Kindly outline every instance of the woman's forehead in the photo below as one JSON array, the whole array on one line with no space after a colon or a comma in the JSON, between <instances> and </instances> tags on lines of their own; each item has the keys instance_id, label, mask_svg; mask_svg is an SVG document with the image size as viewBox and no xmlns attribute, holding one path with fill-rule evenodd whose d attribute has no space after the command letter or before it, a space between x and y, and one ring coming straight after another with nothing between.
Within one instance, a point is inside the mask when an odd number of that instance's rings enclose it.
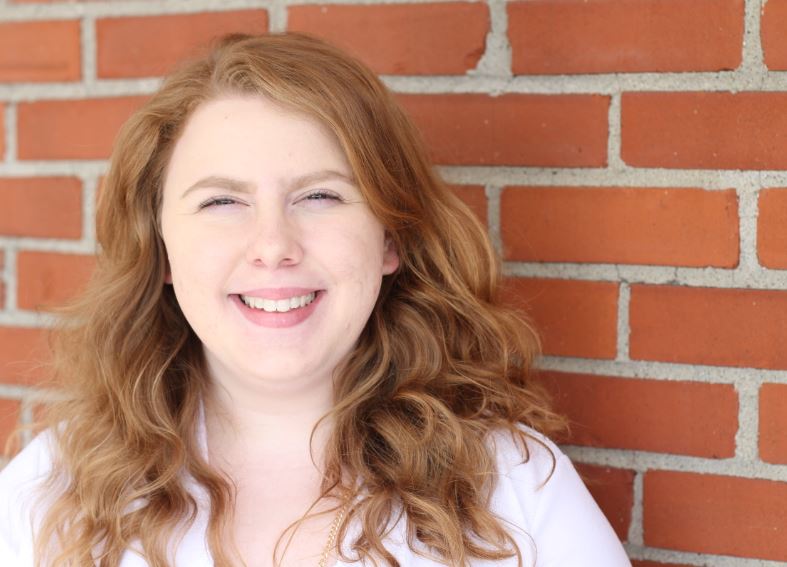
<instances>
[{"instance_id":1,"label":"woman's forehead","mask_svg":"<svg viewBox=\"0 0 787 567\"><path fill-rule=\"evenodd\" d=\"M215 99L200 105L189 119L174 148L168 169L168 179L173 177L182 181L183 175L196 176L227 175L266 178L281 176L294 178L317 171L334 171L351 179L355 178L349 162L336 136L318 120L304 113L296 113L262 97L248 96L234 96ZM218 172L215 168L226 169Z\"/></svg>"}]
</instances>

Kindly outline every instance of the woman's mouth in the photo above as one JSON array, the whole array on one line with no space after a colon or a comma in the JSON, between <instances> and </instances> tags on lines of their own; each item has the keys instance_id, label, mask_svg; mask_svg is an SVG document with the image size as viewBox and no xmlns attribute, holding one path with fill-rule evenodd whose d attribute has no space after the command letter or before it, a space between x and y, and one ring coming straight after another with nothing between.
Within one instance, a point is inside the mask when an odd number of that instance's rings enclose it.
<instances>
[{"instance_id":1,"label":"woman's mouth","mask_svg":"<svg viewBox=\"0 0 787 567\"><path fill-rule=\"evenodd\" d=\"M267 299L239 294L239 297L246 306L256 310L272 313L283 313L302 308L312 303L316 296L316 292L312 292L308 294L295 296L289 298L277 299Z\"/></svg>"}]
</instances>

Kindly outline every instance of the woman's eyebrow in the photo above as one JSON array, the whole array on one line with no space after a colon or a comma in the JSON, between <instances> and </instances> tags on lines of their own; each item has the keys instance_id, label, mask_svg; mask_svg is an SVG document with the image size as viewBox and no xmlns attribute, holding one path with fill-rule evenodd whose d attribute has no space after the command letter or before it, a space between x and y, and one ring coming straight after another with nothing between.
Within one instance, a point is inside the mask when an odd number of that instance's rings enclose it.
<instances>
[{"instance_id":1,"label":"woman's eyebrow","mask_svg":"<svg viewBox=\"0 0 787 567\"><path fill-rule=\"evenodd\" d=\"M192 191L203 188L218 188L237 193L251 193L254 189L254 184L247 181L221 176L209 176L199 180L187 188L181 196L181 199L186 197Z\"/></svg>"},{"instance_id":2,"label":"woman's eyebrow","mask_svg":"<svg viewBox=\"0 0 787 567\"><path fill-rule=\"evenodd\" d=\"M199 180L187 188L183 193L181 198L185 198L191 191L203 188L216 188L238 193L250 193L254 191L255 187L253 183L246 181L223 176L209 176ZM338 171L332 170L321 170L299 176L291 180L288 184L291 189L296 189L318 182L333 179L343 181L352 185L356 185L356 181L353 177Z\"/></svg>"},{"instance_id":3,"label":"woman's eyebrow","mask_svg":"<svg viewBox=\"0 0 787 567\"><path fill-rule=\"evenodd\" d=\"M296 189L302 187L321 181L336 179L353 185L357 184L353 176L334 170L324 169L297 177L290 181L289 185L292 189Z\"/></svg>"}]
</instances>

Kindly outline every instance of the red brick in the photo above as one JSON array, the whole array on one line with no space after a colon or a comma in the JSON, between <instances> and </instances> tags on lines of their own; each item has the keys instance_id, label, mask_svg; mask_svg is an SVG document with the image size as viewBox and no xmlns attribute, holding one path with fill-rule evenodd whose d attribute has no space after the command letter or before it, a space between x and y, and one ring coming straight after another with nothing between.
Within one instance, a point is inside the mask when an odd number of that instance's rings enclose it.
<instances>
[{"instance_id":1,"label":"red brick","mask_svg":"<svg viewBox=\"0 0 787 567\"><path fill-rule=\"evenodd\" d=\"M772 463L781 464L787 464L787 385L781 384L762 384L759 395L759 453L762 460Z\"/></svg>"},{"instance_id":2,"label":"red brick","mask_svg":"<svg viewBox=\"0 0 787 567\"><path fill-rule=\"evenodd\" d=\"M760 264L767 268L780 269L787 269L787 222L787 189L766 189L759 192L759 206L757 239L758 256Z\"/></svg>"},{"instance_id":3,"label":"red brick","mask_svg":"<svg viewBox=\"0 0 787 567\"><path fill-rule=\"evenodd\" d=\"M5 160L5 108L3 104L0 104L0 161Z\"/></svg>"},{"instance_id":4,"label":"red brick","mask_svg":"<svg viewBox=\"0 0 787 567\"><path fill-rule=\"evenodd\" d=\"M514 74L565 74L578 73L716 71L734 69L740 65L742 56L744 0L617 0L613 2L606 0L529 0L508 4L509 25L508 34L512 48L512 65Z\"/></svg>"},{"instance_id":5,"label":"red brick","mask_svg":"<svg viewBox=\"0 0 787 567\"><path fill-rule=\"evenodd\" d=\"M750 169L754 170L787 169L787 138L783 135L787 128L787 113L781 112L787 103L787 92L747 92L739 93L717 92L646 93L640 92L622 94L622 158L629 165L643 167L721 169Z\"/></svg>"},{"instance_id":6,"label":"red brick","mask_svg":"<svg viewBox=\"0 0 787 567\"><path fill-rule=\"evenodd\" d=\"M587 487L607 518L621 541L627 541L633 503L633 493L634 471L577 463L575 466L585 482Z\"/></svg>"},{"instance_id":7,"label":"red brick","mask_svg":"<svg viewBox=\"0 0 787 567\"><path fill-rule=\"evenodd\" d=\"M511 303L522 307L532 319L543 340L543 351L546 355L612 359L616 354L618 284L610 282L578 281L567 280L510 278L506 283L508 297Z\"/></svg>"},{"instance_id":8,"label":"red brick","mask_svg":"<svg viewBox=\"0 0 787 567\"><path fill-rule=\"evenodd\" d=\"M76 295L84 286L94 267L94 256L25 251L19 253L17 258L18 288L18 305L20 309L33 310L47 310L62 304Z\"/></svg>"},{"instance_id":9,"label":"red brick","mask_svg":"<svg viewBox=\"0 0 787 567\"><path fill-rule=\"evenodd\" d=\"M0 327L0 382L7 384L33 385L39 383L48 377L48 373L45 367L51 356L46 339L46 332L42 329L6 327Z\"/></svg>"},{"instance_id":10,"label":"red brick","mask_svg":"<svg viewBox=\"0 0 787 567\"><path fill-rule=\"evenodd\" d=\"M5 283L1 277L0 280L0 309L5 308ZM5 259L4 252L0 249L0 270L3 270L5 265Z\"/></svg>"},{"instance_id":11,"label":"red brick","mask_svg":"<svg viewBox=\"0 0 787 567\"><path fill-rule=\"evenodd\" d=\"M0 23L0 82L26 82L71 81L79 80L81 73L80 21L76 20L64 20L60 21L44 21Z\"/></svg>"},{"instance_id":12,"label":"red brick","mask_svg":"<svg viewBox=\"0 0 787 567\"><path fill-rule=\"evenodd\" d=\"M7 399L0 399L0 452L4 452L12 433L18 428L20 415L21 405L19 401Z\"/></svg>"},{"instance_id":13,"label":"red brick","mask_svg":"<svg viewBox=\"0 0 787 567\"><path fill-rule=\"evenodd\" d=\"M0 211L0 235L63 238L80 238L82 230L81 191L81 182L75 178L0 178L0 202L4 203Z\"/></svg>"},{"instance_id":14,"label":"red brick","mask_svg":"<svg viewBox=\"0 0 787 567\"><path fill-rule=\"evenodd\" d=\"M288 14L288 29L313 34L324 38L362 60L376 72L382 74L430 75L448 75L463 74L476 66L485 49L486 35L490 28L489 9L484 3L449 2L445 3L372 5L311 5L290 7Z\"/></svg>"},{"instance_id":15,"label":"red brick","mask_svg":"<svg viewBox=\"0 0 787 567\"><path fill-rule=\"evenodd\" d=\"M787 369L787 351L783 347L787 318L787 291L699 288L664 286L636 285L631 287L630 320L630 355L634 359L743 367Z\"/></svg>"},{"instance_id":16,"label":"red brick","mask_svg":"<svg viewBox=\"0 0 787 567\"><path fill-rule=\"evenodd\" d=\"M571 423L570 443L595 447L628 449L714 458L734 457L735 450L735 437L738 427L738 399L733 385L623 378L552 372L543 372L538 378L552 394L558 412L567 416Z\"/></svg>"},{"instance_id":17,"label":"red brick","mask_svg":"<svg viewBox=\"0 0 787 567\"><path fill-rule=\"evenodd\" d=\"M583 187L515 187L504 190L501 199L501 224L506 259L541 262L590 262L687 266L711 266L731 268L738 264L739 251L737 195L734 190L710 191L690 189L599 188Z\"/></svg>"},{"instance_id":18,"label":"red brick","mask_svg":"<svg viewBox=\"0 0 787 567\"><path fill-rule=\"evenodd\" d=\"M766 480L669 471L651 471L646 473L644 480L644 541L646 545L677 550L783 561L787 560L787 507L783 506L787 498L787 483Z\"/></svg>"},{"instance_id":19,"label":"red brick","mask_svg":"<svg viewBox=\"0 0 787 567\"><path fill-rule=\"evenodd\" d=\"M787 25L787 2L783 0L769 0L762 6L762 13L760 22L761 40L765 65L771 70L787 70L787 43L784 39L784 30Z\"/></svg>"},{"instance_id":20,"label":"red brick","mask_svg":"<svg viewBox=\"0 0 787 567\"><path fill-rule=\"evenodd\" d=\"M399 95L399 99L421 130L435 162L448 165L502 165L580 167L601 167L606 165L609 96L596 95L545 95L507 94L496 97L478 94L442 94L438 95Z\"/></svg>"},{"instance_id":21,"label":"red brick","mask_svg":"<svg viewBox=\"0 0 787 567\"><path fill-rule=\"evenodd\" d=\"M451 186L454 192L475 214L484 226L487 226L487 214L488 202L486 196L484 186L468 186Z\"/></svg>"},{"instance_id":22,"label":"red brick","mask_svg":"<svg viewBox=\"0 0 787 567\"><path fill-rule=\"evenodd\" d=\"M128 17L99 19L96 23L97 49L97 71L99 77L108 78L157 76L166 74L180 61L190 56L196 55L216 38L228 33L240 33L259 34L268 31L267 10L243 10L236 11L156 16Z\"/></svg>"},{"instance_id":23,"label":"red brick","mask_svg":"<svg viewBox=\"0 0 787 567\"><path fill-rule=\"evenodd\" d=\"M120 97L99 99L46 101L22 103L18 106L18 153L20 159L103 159L109 156L113 142L121 126L146 99L146 97Z\"/></svg>"}]
</instances>

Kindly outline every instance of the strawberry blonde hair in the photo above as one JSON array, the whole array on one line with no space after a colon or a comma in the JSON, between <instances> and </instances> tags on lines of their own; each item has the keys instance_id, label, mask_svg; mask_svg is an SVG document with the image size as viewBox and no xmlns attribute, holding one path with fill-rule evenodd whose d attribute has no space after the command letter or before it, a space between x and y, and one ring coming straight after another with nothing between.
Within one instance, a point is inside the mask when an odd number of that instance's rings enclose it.
<instances>
[{"instance_id":1,"label":"strawberry blonde hair","mask_svg":"<svg viewBox=\"0 0 787 567\"><path fill-rule=\"evenodd\" d=\"M336 135L369 206L398 247L400 268L384 280L378 301L355 347L336 371L334 430L326 452L323 493L363 489L340 526L339 538L345 537L350 520L358 520L363 529L351 544L353 553L382 565L399 565L383 545L382 534L404 511L410 545L418 540L449 565L466 566L471 558L498 559L522 555L502 524L488 509L496 467L489 434L506 430L520 440L527 459L523 424L549 434L563 424L529 380L529 369L537 348L536 336L525 320L501 302L500 264L480 223L435 174L418 133L380 80L362 64L326 43L301 34L225 37L204 57L181 66L123 127L116 143L98 207L97 236L100 247L95 273L85 293L64 311L57 330L54 368L64 398L52 407L49 418L55 442L55 467L48 481L51 494L36 541L38 565L114 567L135 540L152 567L172 566L172 543L197 513L197 503L183 481L189 474L210 497L208 540L217 567L236 565L226 534L234 493L231 482L209 466L198 447L196 427L208 377L201 344L181 312L170 285L163 284L168 262L158 223L165 170L176 141L190 115L201 103L228 94L257 95L317 119Z\"/></svg>"}]
</instances>

